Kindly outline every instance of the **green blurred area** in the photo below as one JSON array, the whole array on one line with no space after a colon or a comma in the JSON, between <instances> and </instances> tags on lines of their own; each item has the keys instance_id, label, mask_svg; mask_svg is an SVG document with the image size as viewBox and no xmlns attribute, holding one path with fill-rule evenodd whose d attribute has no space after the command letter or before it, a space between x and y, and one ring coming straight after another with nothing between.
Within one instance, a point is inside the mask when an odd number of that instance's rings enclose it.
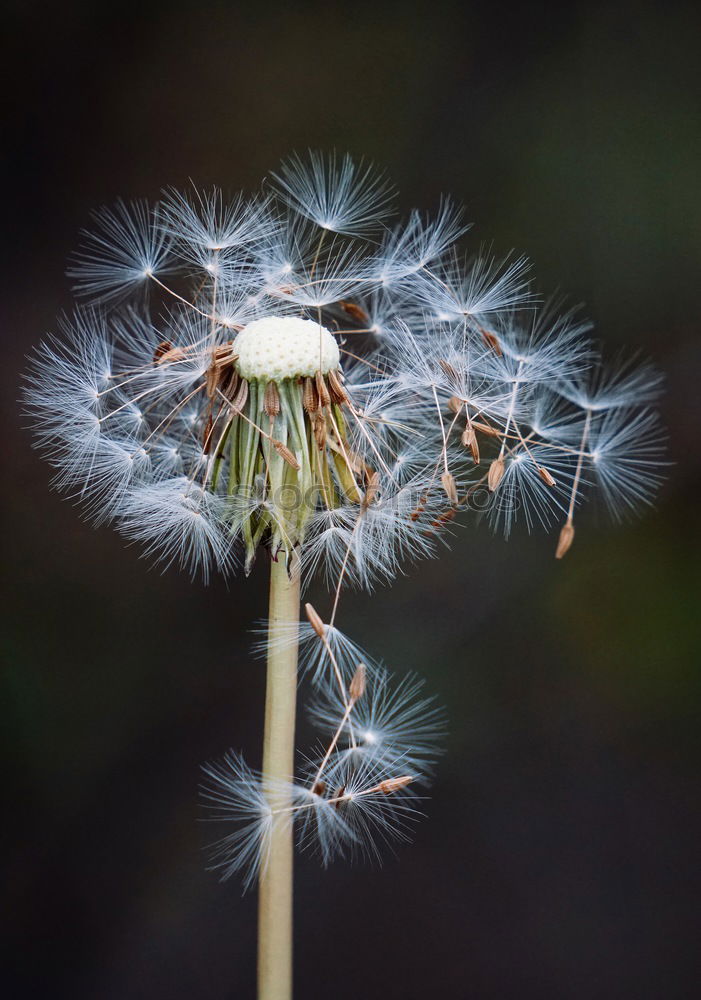
<instances>
[{"instance_id":1,"label":"green blurred area","mask_svg":"<svg viewBox=\"0 0 701 1000\"><path fill-rule=\"evenodd\" d=\"M246 630L266 612L263 560L250 579L203 588L172 571L151 570L107 528L94 530L48 488L49 470L31 450L16 404L24 356L72 300L63 268L92 207L189 183L250 188L288 152L310 147L351 151L384 165L400 187L402 208L434 208L442 192L462 200L474 225L468 243L529 254L541 290L563 289L591 315L607 350L640 349L665 371L671 466L658 506L635 524L613 528L597 508L582 518L571 554L556 564L550 536L519 532L506 544L475 523L458 527L449 553L370 596L348 596L340 625L397 671L418 670L449 708L451 739L415 843L378 870L300 863L297 987L303 997L397 996L588 998L690 998L696 977L699 664L700 660L698 543L701 209L701 106L698 89L699 10L696 4L549 4L514 8L474 3L297 7L153 2L147 5L8 7L5 137L12 171L4 208L7 257L2 308L6 542L3 683L9 939L18 970L7 974L11 996L218 998L253 995L254 900L204 874L196 801L199 763L234 746L258 763L264 680Z\"/></svg>"}]
</instances>

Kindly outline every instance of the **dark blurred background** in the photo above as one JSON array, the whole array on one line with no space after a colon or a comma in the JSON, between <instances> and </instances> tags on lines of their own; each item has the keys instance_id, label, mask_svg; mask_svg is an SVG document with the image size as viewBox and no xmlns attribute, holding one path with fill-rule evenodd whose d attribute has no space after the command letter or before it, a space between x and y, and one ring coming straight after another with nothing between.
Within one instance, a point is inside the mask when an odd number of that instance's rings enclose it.
<instances>
[{"instance_id":1,"label":"dark blurred background","mask_svg":"<svg viewBox=\"0 0 701 1000\"><path fill-rule=\"evenodd\" d=\"M265 612L265 561L249 580L203 587L172 570L160 576L108 528L95 530L48 488L49 469L33 452L16 404L25 354L72 302L64 264L94 206L188 183L252 189L283 155L309 146L364 154L387 168L401 189L403 207L432 208L443 191L463 200L475 225L470 239L530 254L542 289L563 288L585 305L609 347L636 346L666 370L669 388L663 402L674 464L656 509L631 526L616 529L594 510L580 520L575 547L561 564L553 560L554 536L518 534L508 543L470 525L459 530L451 553L372 595L346 598L341 625L399 671L419 669L449 709L449 745L415 842L379 868L299 862L297 878L296 985L298 998L684 998L698 995L698 863L699 557L698 548L701 208L698 4L657 3L504 5L471 3L295 5L104 1L91 5L4 3L3 140L9 173L3 189L2 392L6 530L3 679L5 887L2 982L9 997L224 1000L254 996L255 899L205 873L196 793L200 764L234 746L259 763L264 668L249 655L248 626Z\"/></svg>"}]
</instances>

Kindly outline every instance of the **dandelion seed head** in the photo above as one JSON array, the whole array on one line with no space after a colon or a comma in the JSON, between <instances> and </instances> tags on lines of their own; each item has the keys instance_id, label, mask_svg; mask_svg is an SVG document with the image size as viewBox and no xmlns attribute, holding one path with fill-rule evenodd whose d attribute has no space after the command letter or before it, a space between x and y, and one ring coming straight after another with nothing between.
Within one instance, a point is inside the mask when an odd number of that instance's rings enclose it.
<instances>
[{"instance_id":1,"label":"dandelion seed head","mask_svg":"<svg viewBox=\"0 0 701 1000\"><path fill-rule=\"evenodd\" d=\"M413 210L399 223L389 217L394 189L374 167L350 157L312 153L283 162L263 195L226 198L220 190L167 191L156 205L122 202L97 214L69 271L83 304L36 352L25 386L26 408L55 473L54 480L98 522L110 521L149 558L203 576L251 570L263 547L276 563L299 566L305 583L321 578L334 595L327 617L307 604L307 621L266 627L258 647L268 654L289 643L316 692L309 715L322 741L290 780L265 782L235 752L206 767L203 793L212 819L228 824L212 851L212 867L225 878L239 873L248 887L266 867L275 830L289 828L327 864L336 857L365 853L379 860L384 844L406 839L446 733L443 712L411 673L397 681L337 625L340 591L390 581L410 562L436 555L458 521L472 515L508 537L518 523L528 530L561 522L556 558L566 555L575 539L574 519L587 498L599 494L615 520L651 503L664 475L664 434L652 407L662 380L650 365L630 360L604 364L589 338L590 324L558 299L543 300L532 289L529 261L518 255L463 249L467 226L461 208L445 197L432 215Z\"/></svg>"},{"instance_id":2,"label":"dandelion seed head","mask_svg":"<svg viewBox=\"0 0 701 1000\"><path fill-rule=\"evenodd\" d=\"M519 520L529 528L572 516L585 498L600 492L615 518L649 502L662 478L662 451L643 447L630 430L650 424L651 416L639 417L659 391L660 378L649 365L620 361L606 367L590 344L588 323L557 299L542 303L531 287L529 263L519 255L496 256L489 246L471 254L460 244L468 228L458 206L444 198L433 215L413 211L399 224L389 219L391 187L374 168L345 156L311 154L286 160L264 196L226 198L220 190L167 191L156 205L123 202L99 212L71 269L79 295L89 301L39 347L27 382L26 399L39 441L56 470L55 484L83 502L89 517L114 524L155 558L199 571L252 569L259 547L300 555L304 578L369 588L393 578L411 561L433 556L468 509L508 535ZM488 499L484 504L478 492L489 471Z\"/></svg>"},{"instance_id":3,"label":"dandelion seed head","mask_svg":"<svg viewBox=\"0 0 701 1000\"><path fill-rule=\"evenodd\" d=\"M319 370L323 375L340 366L340 356L337 342L331 333L313 320L272 316L251 322L236 336L233 347L238 356L236 366L239 374L248 379L278 380L303 376L312 377Z\"/></svg>"}]
</instances>

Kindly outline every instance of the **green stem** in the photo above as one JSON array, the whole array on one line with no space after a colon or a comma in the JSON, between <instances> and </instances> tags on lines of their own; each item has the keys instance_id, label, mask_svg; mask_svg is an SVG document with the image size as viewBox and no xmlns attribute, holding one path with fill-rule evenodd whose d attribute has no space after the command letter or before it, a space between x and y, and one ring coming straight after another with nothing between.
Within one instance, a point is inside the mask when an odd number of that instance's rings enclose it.
<instances>
[{"instance_id":1,"label":"green stem","mask_svg":"<svg viewBox=\"0 0 701 1000\"><path fill-rule=\"evenodd\" d=\"M268 781L268 799L275 810L289 809L291 802L289 794L280 790L276 783L288 781L293 776L298 644L290 635L290 626L300 620L300 583L296 552L291 554L288 566L282 550L275 561L271 562L267 673L263 762L264 787ZM292 1000L293 879L293 829L289 822L274 822L271 835L269 855L261 873L259 884L258 955L258 1000Z\"/></svg>"}]
</instances>

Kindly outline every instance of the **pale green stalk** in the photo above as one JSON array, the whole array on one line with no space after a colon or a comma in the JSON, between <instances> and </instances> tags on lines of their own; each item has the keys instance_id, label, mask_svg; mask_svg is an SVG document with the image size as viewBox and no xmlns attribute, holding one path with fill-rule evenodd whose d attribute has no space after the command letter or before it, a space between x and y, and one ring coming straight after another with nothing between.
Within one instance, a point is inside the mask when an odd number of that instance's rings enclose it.
<instances>
[{"instance_id":1,"label":"pale green stalk","mask_svg":"<svg viewBox=\"0 0 701 1000\"><path fill-rule=\"evenodd\" d=\"M263 780L271 807L275 810L288 810L292 804L289 792L280 790L293 775L298 649L297 638L292 639L290 626L299 621L300 603L300 585L298 559L293 551L288 564L281 550L276 561L271 562L267 672L263 761ZM292 1000L293 912L293 830L290 822L277 820L273 823L267 860L263 866L259 882L258 951L258 1000Z\"/></svg>"}]
</instances>

